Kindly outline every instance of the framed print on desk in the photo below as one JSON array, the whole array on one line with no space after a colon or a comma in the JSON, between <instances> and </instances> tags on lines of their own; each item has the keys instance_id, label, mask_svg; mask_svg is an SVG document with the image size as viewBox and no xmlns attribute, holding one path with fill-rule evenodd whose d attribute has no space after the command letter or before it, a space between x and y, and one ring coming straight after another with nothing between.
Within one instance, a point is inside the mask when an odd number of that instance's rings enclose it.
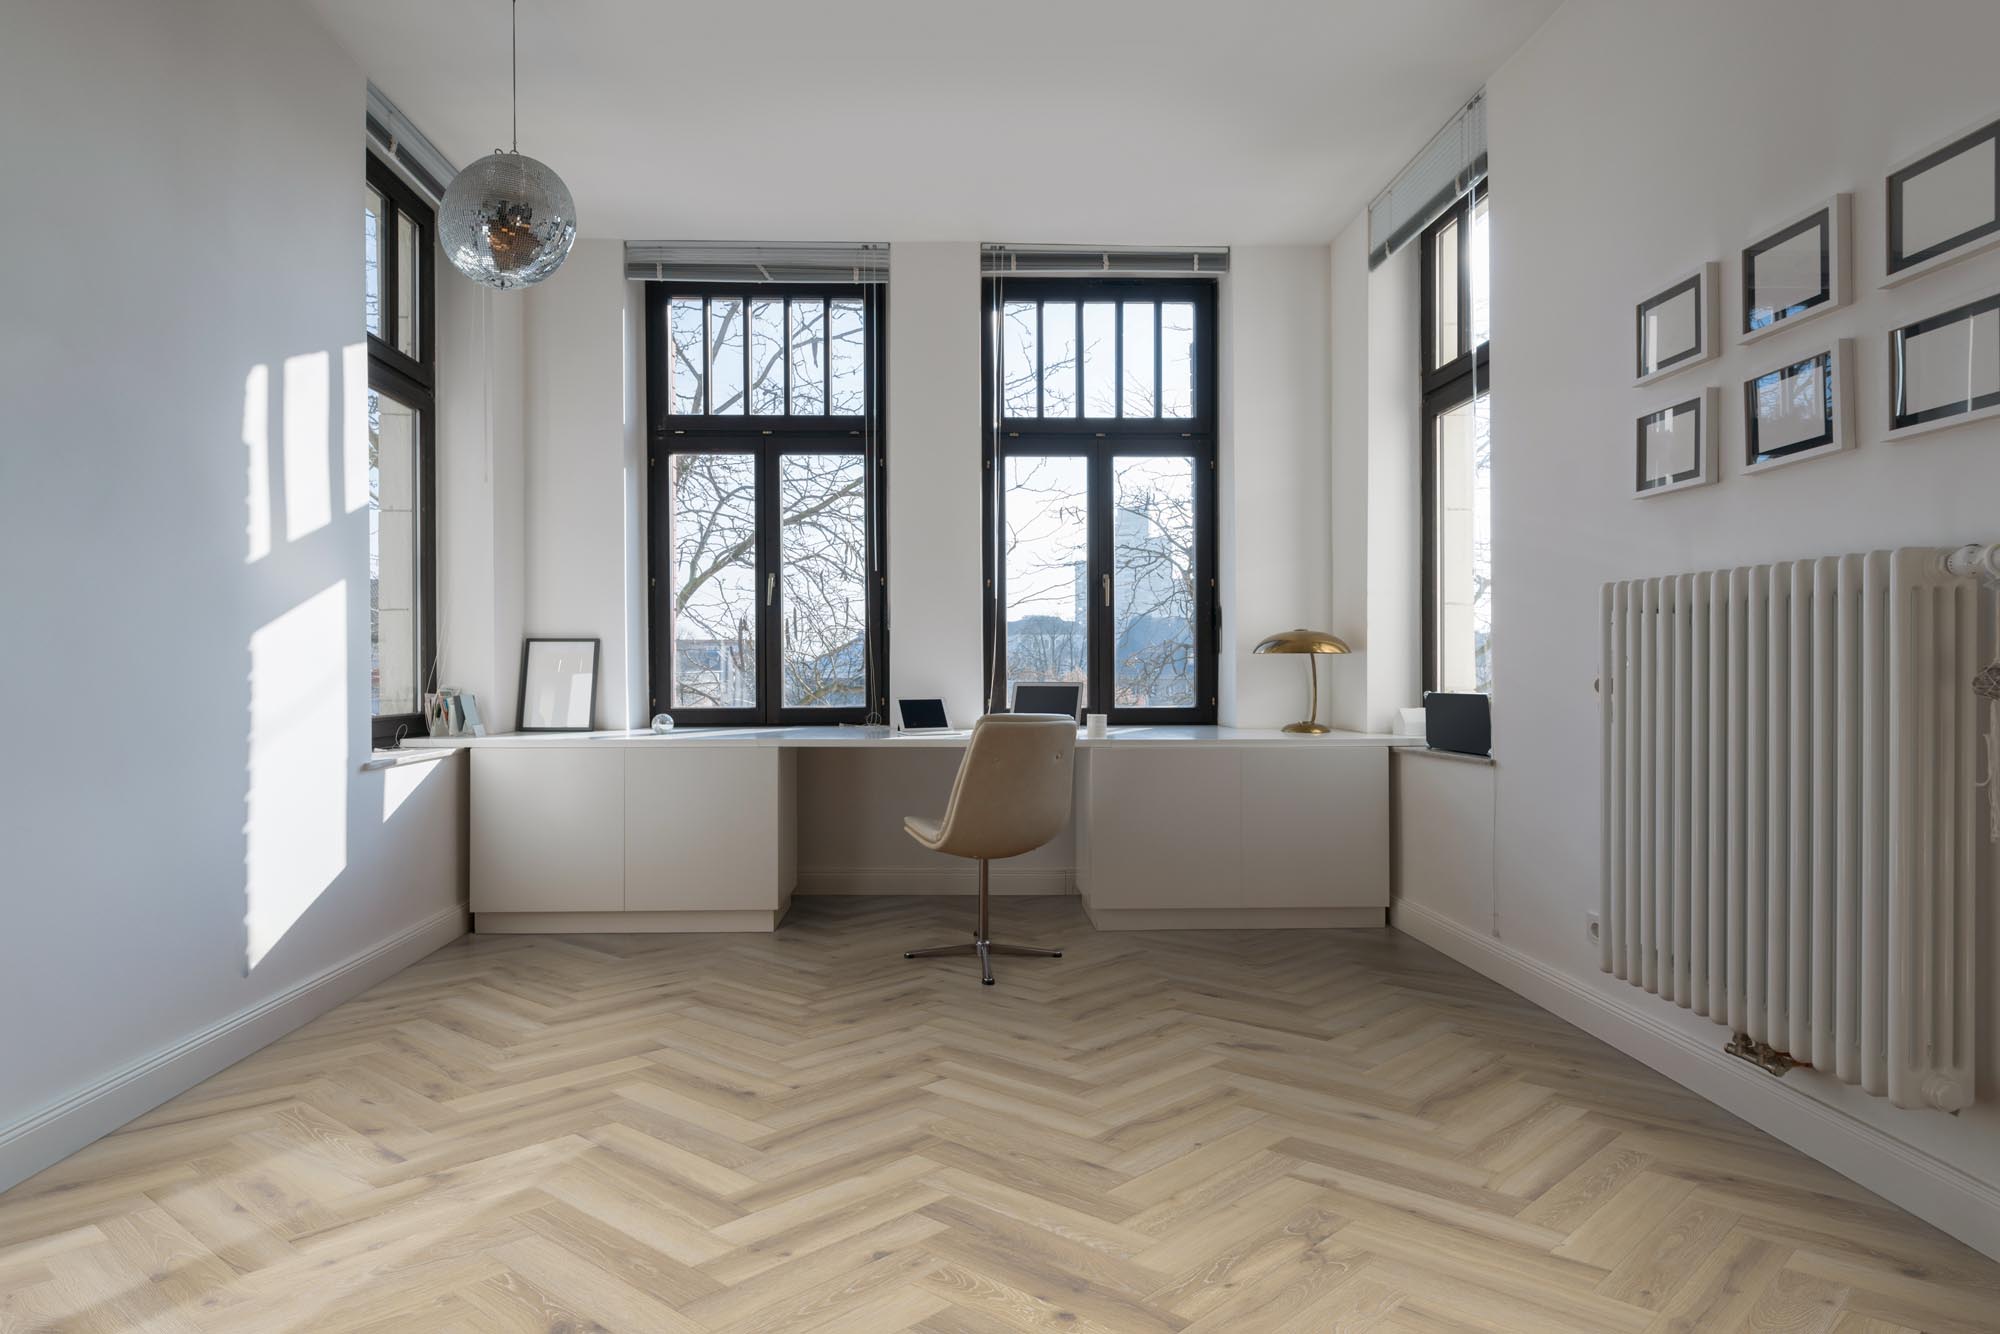
<instances>
[{"instance_id":1,"label":"framed print on desk","mask_svg":"<svg viewBox=\"0 0 2000 1334\"><path fill-rule=\"evenodd\" d=\"M1757 472L1845 450L1852 440L1848 410L1852 361L1852 340L1842 339L1807 357L1775 367L1744 382L1745 472Z\"/></svg>"},{"instance_id":2,"label":"framed print on desk","mask_svg":"<svg viewBox=\"0 0 2000 1334\"><path fill-rule=\"evenodd\" d=\"M1717 356L1717 306L1719 265L1710 261L1639 302L1635 309L1635 385L1644 385Z\"/></svg>"},{"instance_id":3,"label":"framed print on desk","mask_svg":"<svg viewBox=\"0 0 2000 1334\"><path fill-rule=\"evenodd\" d=\"M1739 327L1740 341L1749 342L1846 304L1848 297L1847 236L1852 195L1837 194L1742 249L1742 308Z\"/></svg>"},{"instance_id":4,"label":"framed print on desk","mask_svg":"<svg viewBox=\"0 0 2000 1334\"><path fill-rule=\"evenodd\" d=\"M2000 293L1996 293L1890 331L1888 338L1889 366L1889 427L1886 437L1893 439L2000 415Z\"/></svg>"},{"instance_id":5,"label":"framed print on desk","mask_svg":"<svg viewBox=\"0 0 2000 1334\"><path fill-rule=\"evenodd\" d=\"M2000 118L1962 131L1895 166L1885 180L1885 276L1881 286L1890 288L2000 244Z\"/></svg>"},{"instance_id":6,"label":"framed print on desk","mask_svg":"<svg viewBox=\"0 0 2000 1334\"><path fill-rule=\"evenodd\" d=\"M1644 497L1711 484L1717 480L1716 439L1716 406L1719 392L1711 386L1691 397L1637 418L1636 428L1634 496Z\"/></svg>"}]
</instances>

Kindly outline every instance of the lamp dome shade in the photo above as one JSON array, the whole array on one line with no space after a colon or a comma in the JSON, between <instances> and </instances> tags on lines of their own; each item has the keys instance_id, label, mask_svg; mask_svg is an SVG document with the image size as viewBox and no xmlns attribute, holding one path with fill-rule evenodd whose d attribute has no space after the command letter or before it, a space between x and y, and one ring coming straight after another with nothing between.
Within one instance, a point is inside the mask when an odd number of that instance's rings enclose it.
<instances>
[{"instance_id":1,"label":"lamp dome shade","mask_svg":"<svg viewBox=\"0 0 2000 1334\"><path fill-rule=\"evenodd\" d=\"M1352 651L1346 642L1329 633L1300 628L1270 636L1258 644L1253 651L1258 654L1277 653L1345 654Z\"/></svg>"},{"instance_id":2,"label":"lamp dome shade","mask_svg":"<svg viewBox=\"0 0 2000 1334\"><path fill-rule=\"evenodd\" d=\"M475 281L500 289L530 286L549 276L566 259L576 239L576 217L572 194L557 174L540 161L515 152L499 151L478 160L459 172L445 191L438 214L439 240L453 266Z\"/></svg>"}]
</instances>

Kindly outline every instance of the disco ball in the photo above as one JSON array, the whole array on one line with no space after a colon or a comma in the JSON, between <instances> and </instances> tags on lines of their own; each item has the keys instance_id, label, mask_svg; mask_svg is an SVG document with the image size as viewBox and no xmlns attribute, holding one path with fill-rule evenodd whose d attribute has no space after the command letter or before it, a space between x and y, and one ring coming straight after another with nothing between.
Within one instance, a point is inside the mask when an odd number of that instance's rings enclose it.
<instances>
[{"instance_id":1,"label":"disco ball","mask_svg":"<svg viewBox=\"0 0 2000 1334\"><path fill-rule=\"evenodd\" d=\"M498 151L475 162L457 174L443 196L438 218L439 239L451 263L468 277L493 287L504 289L534 285L556 270L568 255L577 236L572 194L553 170L537 160L515 152Z\"/></svg>"}]
</instances>

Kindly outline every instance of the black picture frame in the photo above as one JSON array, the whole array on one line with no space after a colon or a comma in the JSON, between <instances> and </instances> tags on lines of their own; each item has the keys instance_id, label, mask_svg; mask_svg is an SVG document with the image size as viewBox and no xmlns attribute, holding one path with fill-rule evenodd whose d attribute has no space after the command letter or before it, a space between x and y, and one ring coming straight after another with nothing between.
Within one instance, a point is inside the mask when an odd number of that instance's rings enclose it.
<instances>
[{"instance_id":1,"label":"black picture frame","mask_svg":"<svg viewBox=\"0 0 2000 1334\"><path fill-rule=\"evenodd\" d=\"M524 733L574 733L593 731L601 661L601 642L598 638L583 636L530 636L524 637L517 700L516 731ZM529 726L526 720L529 689L528 676L533 645L546 643L590 645L591 663L590 699L585 720L581 726Z\"/></svg>"},{"instance_id":2,"label":"black picture frame","mask_svg":"<svg viewBox=\"0 0 2000 1334\"><path fill-rule=\"evenodd\" d=\"M1846 249L1851 196L1844 193L1833 196L1741 249L1739 340L1748 342L1847 304ZM1760 264L1764 256L1805 235L1817 235L1817 288L1779 307L1761 299Z\"/></svg>"},{"instance_id":3,"label":"black picture frame","mask_svg":"<svg viewBox=\"0 0 2000 1334\"><path fill-rule=\"evenodd\" d=\"M1843 338L1804 358L1792 358L1743 381L1744 471L1757 472L1846 449L1852 441L1846 408L1852 353L1852 342ZM1818 429L1810 435L1778 443L1768 443L1763 439L1766 403L1788 397L1800 402L1802 380L1816 372L1818 377L1817 414Z\"/></svg>"},{"instance_id":4,"label":"black picture frame","mask_svg":"<svg viewBox=\"0 0 2000 1334\"><path fill-rule=\"evenodd\" d=\"M1956 133L1944 141L1898 164L1885 177L1885 287L1895 286L2000 244L2000 117ZM1932 173L1952 167L1983 148L1988 151L1990 163L1983 192L1990 205L1986 219L1949 235L1913 247L1906 238L1907 196L1911 186Z\"/></svg>"},{"instance_id":5,"label":"black picture frame","mask_svg":"<svg viewBox=\"0 0 2000 1334\"><path fill-rule=\"evenodd\" d=\"M1908 350L1913 339L1991 314L2000 326L2000 291L1989 295L1889 331L1887 336L1889 359L1889 436L1896 437L2000 415L2000 349L1987 340L1986 354L1993 358L1994 389L1976 393L1970 384L1965 397L1918 408L1909 407Z\"/></svg>"}]
</instances>

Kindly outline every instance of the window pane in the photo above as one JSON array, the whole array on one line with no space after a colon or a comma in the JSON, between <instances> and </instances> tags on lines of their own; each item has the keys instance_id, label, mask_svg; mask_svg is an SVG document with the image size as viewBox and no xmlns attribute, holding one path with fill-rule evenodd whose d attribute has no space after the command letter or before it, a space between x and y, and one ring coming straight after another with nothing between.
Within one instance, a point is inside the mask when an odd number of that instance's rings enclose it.
<instances>
[{"instance_id":1,"label":"window pane","mask_svg":"<svg viewBox=\"0 0 2000 1334\"><path fill-rule=\"evenodd\" d=\"M866 589L863 460L859 455L786 454L779 461L780 535L783 607L783 707L860 707L866 703Z\"/></svg>"},{"instance_id":2,"label":"window pane","mask_svg":"<svg viewBox=\"0 0 2000 1334\"><path fill-rule=\"evenodd\" d=\"M385 215L384 202L380 192L369 186L364 194L364 279L366 332L383 337L382 252L382 221Z\"/></svg>"},{"instance_id":3,"label":"window pane","mask_svg":"<svg viewBox=\"0 0 2000 1334\"><path fill-rule=\"evenodd\" d=\"M1432 368L1446 364L1457 357L1459 346L1458 315L1458 223L1454 221L1437 231L1434 240L1434 338L1431 364Z\"/></svg>"},{"instance_id":4,"label":"window pane","mask_svg":"<svg viewBox=\"0 0 2000 1334\"><path fill-rule=\"evenodd\" d=\"M1042 415L1051 418L1076 417L1077 337L1077 311L1074 302L1048 302L1043 305L1041 333L1042 343Z\"/></svg>"},{"instance_id":5,"label":"window pane","mask_svg":"<svg viewBox=\"0 0 2000 1334\"><path fill-rule=\"evenodd\" d=\"M1486 199L1481 198L1472 207L1468 232L1467 263L1470 292L1471 345L1475 348L1490 341L1488 212Z\"/></svg>"},{"instance_id":6,"label":"window pane","mask_svg":"<svg viewBox=\"0 0 2000 1334\"><path fill-rule=\"evenodd\" d=\"M750 412L760 415L783 415L785 410L784 382L785 304L782 299L761 299L751 301L750 351L752 380Z\"/></svg>"},{"instance_id":7,"label":"window pane","mask_svg":"<svg viewBox=\"0 0 2000 1334\"><path fill-rule=\"evenodd\" d=\"M756 661L757 588L755 538L756 466L753 454L681 453L670 455L671 504L669 542L673 557L672 619L673 665L670 698L672 707L751 708L757 704Z\"/></svg>"},{"instance_id":8,"label":"window pane","mask_svg":"<svg viewBox=\"0 0 2000 1334\"><path fill-rule=\"evenodd\" d=\"M1161 377L1162 417L1187 418L1194 415L1194 305L1188 302L1170 302L1161 304Z\"/></svg>"},{"instance_id":9,"label":"window pane","mask_svg":"<svg viewBox=\"0 0 2000 1334\"><path fill-rule=\"evenodd\" d=\"M669 338L672 354L670 412L676 414L699 414L703 412L705 367L703 303L700 298L673 298L670 303L669 320Z\"/></svg>"},{"instance_id":10,"label":"window pane","mask_svg":"<svg viewBox=\"0 0 2000 1334\"><path fill-rule=\"evenodd\" d=\"M1128 417L1152 417L1154 413L1154 308L1151 302L1128 302L1123 304L1123 374L1122 415Z\"/></svg>"},{"instance_id":11,"label":"window pane","mask_svg":"<svg viewBox=\"0 0 2000 1334\"><path fill-rule=\"evenodd\" d=\"M369 536L371 691L372 711L375 715L417 713L420 673L416 627L418 592L417 504L418 410L372 388L368 392L369 460Z\"/></svg>"},{"instance_id":12,"label":"window pane","mask_svg":"<svg viewBox=\"0 0 2000 1334\"><path fill-rule=\"evenodd\" d=\"M1194 460L1187 458L1121 458L1114 460L1113 601L1114 706L1122 708L1192 707L1196 702Z\"/></svg>"},{"instance_id":13,"label":"window pane","mask_svg":"<svg viewBox=\"0 0 2000 1334\"><path fill-rule=\"evenodd\" d=\"M1006 459L1004 510L1005 535L1004 564L1007 631L1007 676L1009 681L1087 681L1086 637L1089 605L1087 460L1080 457L1013 456Z\"/></svg>"},{"instance_id":14,"label":"window pane","mask_svg":"<svg viewBox=\"0 0 2000 1334\"><path fill-rule=\"evenodd\" d=\"M413 357L419 355L419 321L418 280L422 261L421 233L415 222L406 215L399 214L397 218L397 255L398 259L396 345L399 350Z\"/></svg>"},{"instance_id":15,"label":"window pane","mask_svg":"<svg viewBox=\"0 0 2000 1334\"><path fill-rule=\"evenodd\" d=\"M829 414L859 416L865 412L864 375L866 334L863 302L857 298L829 302Z\"/></svg>"},{"instance_id":16,"label":"window pane","mask_svg":"<svg viewBox=\"0 0 2000 1334\"><path fill-rule=\"evenodd\" d=\"M1037 303L1030 301L1010 301L1003 304L1001 342L1002 351L1001 372L1004 389L1003 416L1010 418L1034 418L1037 414L1038 339L1036 325Z\"/></svg>"},{"instance_id":17,"label":"window pane","mask_svg":"<svg viewBox=\"0 0 2000 1334\"><path fill-rule=\"evenodd\" d=\"M745 309L743 300L717 298L710 301L710 414L715 415L742 415L745 411L744 325Z\"/></svg>"},{"instance_id":18,"label":"window pane","mask_svg":"<svg viewBox=\"0 0 2000 1334\"><path fill-rule=\"evenodd\" d=\"M1084 304L1082 324L1084 416L1109 418L1117 416L1116 363L1116 306L1111 302Z\"/></svg>"},{"instance_id":19,"label":"window pane","mask_svg":"<svg viewBox=\"0 0 2000 1334\"><path fill-rule=\"evenodd\" d=\"M805 300L791 302L791 347L792 383L791 412L795 415L823 415L825 411L825 387L824 302Z\"/></svg>"},{"instance_id":20,"label":"window pane","mask_svg":"<svg viewBox=\"0 0 2000 1334\"><path fill-rule=\"evenodd\" d=\"M1490 432L1487 396L1483 395L1439 414L1435 424L1437 447L1436 586L1435 595L1439 690L1488 692L1492 691L1491 632Z\"/></svg>"}]
</instances>

